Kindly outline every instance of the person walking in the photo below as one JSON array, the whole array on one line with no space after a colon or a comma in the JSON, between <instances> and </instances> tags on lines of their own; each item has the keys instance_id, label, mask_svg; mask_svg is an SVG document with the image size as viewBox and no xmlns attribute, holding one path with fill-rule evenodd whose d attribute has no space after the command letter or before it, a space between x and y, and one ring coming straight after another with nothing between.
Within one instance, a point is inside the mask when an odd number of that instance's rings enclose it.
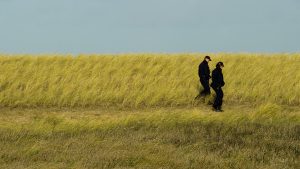
<instances>
[{"instance_id":1,"label":"person walking","mask_svg":"<svg viewBox=\"0 0 300 169\"><path fill-rule=\"evenodd\" d=\"M198 75L200 79L200 82L203 87L203 89L200 93L199 95L202 96L210 95L211 91L210 90L209 81L210 77L211 79L209 66L208 64L211 60L210 56L205 56L204 60L201 62L198 68Z\"/></svg>"},{"instance_id":2,"label":"person walking","mask_svg":"<svg viewBox=\"0 0 300 169\"><path fill-rule=\"evenodd\" d=\"M223 77L222 68L223 70L224 66L223 62L218 62L215 69L212 72L212 81L211 86L215 92L216 94L215 100L213 104L213 107L216 112L220 112L224 111L222 109L223 96L223 92L222 88L225 84Z\"/></svg>"}]
</instances>

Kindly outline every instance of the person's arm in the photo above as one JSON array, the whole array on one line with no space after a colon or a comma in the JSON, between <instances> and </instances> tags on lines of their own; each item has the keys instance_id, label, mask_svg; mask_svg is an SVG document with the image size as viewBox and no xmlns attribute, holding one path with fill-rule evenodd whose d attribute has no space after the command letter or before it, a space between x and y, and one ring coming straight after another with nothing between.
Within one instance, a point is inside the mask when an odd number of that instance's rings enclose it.
<instances>
[{"instance_id":1,"label":"person's arm","mask_svg":"<svg viewBox=\"0 0 300 169\"><path fill-rule=\"evenodd\" d=\"M217 88L221 88L223 83L222 76L220 72L218 71L216 74L217 84Z\"/></svg>"},{"instance_id":2,"label":"person's arm","mask_svg":"<svg viewBox=\"0 0 300 169\"><path fill-rule=\"evenodd\" d=\"M202 64L200 64L199 67L199 77L205 78L205 66Z\"/></svg>"},{"instance_id":3,"label":"person's arm","mask_svg":"<svg viewBox=\"0 0 300 169\"><path fill-rule=\"evenodd\" d=\"M212 87L214 87L218 88L218 76L216 71L212 71L212 85L211 83Z\"/></svg>"},{"instance_id":4,"label":"person's arm","mask_svg":"<svg viewBox=\"0 0 300 169\"><path fill-rule=\"evenodd\" d=\"M208 65L206 65L205 68L205 78L209 79L210 77L210 71Z\"/></svg>"},{"instance_id":5,"label":"person's arm","mask_svg":"<svg viewBox=\"0 0 300 169\"><path fill-rule=\"evenodd\" d=\"M198 76L201 77L201 63L198 67Z\"/></svg>"},{"instance_id":6,"label":"person's arm","mask_svg":"<svg viewBox=\"0 0 300 169\"><path fill-rule=\"evenodd\" d=\"M221 74L221 86L223 87L225 84L223 76L223 74Z\"/></svg>"}]
</instances>

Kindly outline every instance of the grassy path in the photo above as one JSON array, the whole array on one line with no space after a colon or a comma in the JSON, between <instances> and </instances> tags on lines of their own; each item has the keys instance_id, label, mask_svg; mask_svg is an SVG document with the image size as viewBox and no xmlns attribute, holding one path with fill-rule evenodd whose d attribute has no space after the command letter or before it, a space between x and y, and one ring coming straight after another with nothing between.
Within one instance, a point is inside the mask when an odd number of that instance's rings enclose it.
<instances>
[{"instance_id":1,"label":"grassy path","mask_svg":"<svg viewBox=\"0 0 300 169\"><path fill-rule=\"evenodd\" d=\"M300 112L297 107L287 108L269 104L259 107L246 105L234 106L227 105L224 113L213 113L209 107L203 106L196 108L157 108L141 110L85 109L64 110L46 109L1 109L0 118L0 168L173 168L273 168L298 168L300 151Z\"/></svg>"}]
</instances>

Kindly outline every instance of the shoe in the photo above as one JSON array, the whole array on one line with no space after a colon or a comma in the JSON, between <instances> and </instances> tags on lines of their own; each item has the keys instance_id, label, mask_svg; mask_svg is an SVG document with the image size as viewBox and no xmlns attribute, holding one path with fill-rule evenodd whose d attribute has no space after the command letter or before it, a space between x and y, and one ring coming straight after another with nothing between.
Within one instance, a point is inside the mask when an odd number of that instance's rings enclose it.
<instances>
[{"instance_id":1,"label":"shoe","mask_svg":"<svg viewBox=\"0 0 300 169\"><path fill-rule=\"evenodd\" d=\"M222 107L218 107L218 109L221 113L222 112L224 111L220 108Z\"/></svg>"},{"instance_id":2,"label":"shoe","mask_svg":"<svg viewBox=\"0 0 300 169\"><path fill-rule=\"evenodd\" d=\"M218 111L218 109L214 107L211 109L216 112Z\"/></svg>"},{"instance_id":3,"label":"shoe","mask_svg":"<svg viewBox=\"0 0 300 169\"><path fill-rule=\"evenodd\" d=\"M218 112L224 112L222 111L224 110L220 109L213 108L213 111Z\"/></svg>"}]
</instances>

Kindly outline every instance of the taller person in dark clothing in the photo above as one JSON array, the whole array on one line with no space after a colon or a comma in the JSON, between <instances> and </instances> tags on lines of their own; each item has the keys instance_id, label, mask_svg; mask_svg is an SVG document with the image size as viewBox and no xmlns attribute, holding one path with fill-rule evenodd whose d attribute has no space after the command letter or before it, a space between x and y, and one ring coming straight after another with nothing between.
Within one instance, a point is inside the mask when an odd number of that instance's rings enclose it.
<instances>
[{"instance_id":1,"label":"taller person in dark clothing","mask_svg":"<svg viewBox=\"0 0 300 169\"><path fill-rule=\"evenodd\" d=\"M208 64L210 60L211 62L211 60L210 56L205 56L204 60L203 60L199 66L198 70L198 74L200 79L200 82L203 87L203 89L200 93L200 96L205 96L210 94L211 92L210 93L209 79L211 78L210 73L209 65Z\"/></svg>"},{"instance_id":2,"label":"taller person in dark clothing","mask_svg":"<svg viewBox=\"0 0 300 169\"><path fill-rule=\"evenodd\" d=\"M223 62L218 62L215 69L212 72L212 82L211 86L215 92L216 93L216 97L214 102L213 107L215 111L219 112L224 111L220 108L222 107L223 97L223 92L222 88L225 84L223 77L222 70L224 67L224 66Z\"/></svg>"}]
</instances>

